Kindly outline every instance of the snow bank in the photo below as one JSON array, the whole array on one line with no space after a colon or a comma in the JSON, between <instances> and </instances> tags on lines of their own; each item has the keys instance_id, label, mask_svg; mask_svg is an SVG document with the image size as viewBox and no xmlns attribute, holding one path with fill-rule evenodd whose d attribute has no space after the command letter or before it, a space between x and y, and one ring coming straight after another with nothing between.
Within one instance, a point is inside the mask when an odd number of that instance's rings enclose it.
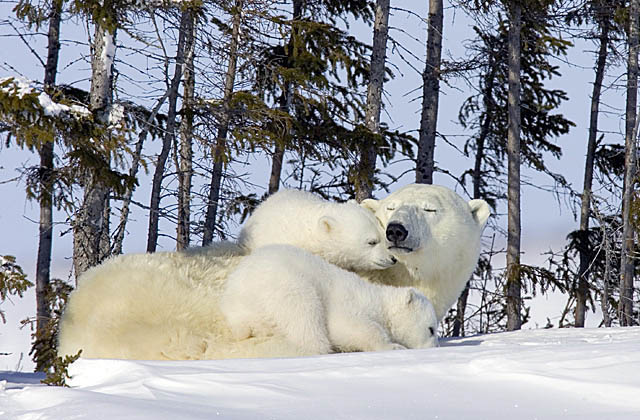
<instances>
[{"instance_id":1,"label":"snow bank","mask_svg":"<svg viewBox=\"0 0 640 420\"><path fill-rule=\"evenodd\" d=\"M261 359L177 362L147 362L112 360L79 360L70 368L73 375L70 389L28 385L12 390L10 373L3 377L9 381L0 392L0 418L17 419L209 419L217 417L227 419L338 419L558 419L567 417L585 419L639 419L640 412L640 328L596 329L529 330L444 341L440 348L374 353L357 353L290 359Z\"/></svg>"}]
</instances>

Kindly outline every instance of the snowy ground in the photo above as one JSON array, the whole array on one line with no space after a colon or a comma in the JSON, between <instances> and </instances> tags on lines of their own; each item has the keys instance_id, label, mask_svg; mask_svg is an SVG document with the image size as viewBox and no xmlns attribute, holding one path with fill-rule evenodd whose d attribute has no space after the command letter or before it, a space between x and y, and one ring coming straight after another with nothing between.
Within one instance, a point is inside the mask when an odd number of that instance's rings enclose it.
<instances>
[{"instance_id":1,"label":"snowy ground","mask_svg":"<svg viewBox=\"0 0 640 420\"><path fill-rule=\"evenodd\" d=\"M1 419L240 419L507 419L640 419L640 327L623 329L568 329L532 330L472 337L444 342L441 348L374 353L355 353L306 358L171 362L148 362L109 360L81 360L72 366L71 388L38 386L35 374L0 372L0 403Z\"/></svg>"}]
</instances>

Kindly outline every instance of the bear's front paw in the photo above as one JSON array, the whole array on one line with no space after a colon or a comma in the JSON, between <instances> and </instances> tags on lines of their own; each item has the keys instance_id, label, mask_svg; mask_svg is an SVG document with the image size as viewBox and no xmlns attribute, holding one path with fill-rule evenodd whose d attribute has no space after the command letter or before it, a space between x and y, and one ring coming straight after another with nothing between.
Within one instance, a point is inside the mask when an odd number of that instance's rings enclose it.
<instances>
[{"instance_id":1,"label":"bear's front paw","mask_svg":"<svg viewBox=\"0 0 640 420\"><path fill-rule=\"evenodd\" d=\"M391 343L390 348L392 350L405 350L408 348L400 344L396 343Z\"/></svg>"}]
</instances>

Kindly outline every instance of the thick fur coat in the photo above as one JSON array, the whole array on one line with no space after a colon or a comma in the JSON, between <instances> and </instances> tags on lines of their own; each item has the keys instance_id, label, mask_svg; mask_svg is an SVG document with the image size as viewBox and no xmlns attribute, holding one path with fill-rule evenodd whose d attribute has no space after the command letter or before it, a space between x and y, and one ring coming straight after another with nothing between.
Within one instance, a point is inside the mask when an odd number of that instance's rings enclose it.
<instances>
[{"instance_id":1,"label":"thick fur coat","mask_svg":"<svg viewBox=\"0 0 640 420\"><path fill-rule=\"evenodd\" d=\"M266 245L275 244L287 244L297 246L323 258L328 261L350 271L378 270L392 266L396 260L388 249L378 221L372 213L355 202L337 203L328 201L308 192L296 190L281 190L271 196L256 208L243 227L237 242L249 252Z\"/></svg>"},{"instance_id":2,"label":"thick fur coat","mask_svg":"<svg viewBox=\"0 0 640 420\"><path fill-rule=\"evenodd\" d=\"M437 346L437 319L432 305L427 299L413 288L397 287L374 284L362 279L355 274L344 270L300 248L287 245L270 245L256 250L242 260L228 278L219 306L237 340L268 335L281 334L303 354L325 354L335 351L377 351L410 348L425 348Z\"/></svg>"},{"instance_id":3,"label":"thick fur coat","mask_svg":"<svg viewBox=\"0 0 640 420\"><path fill-rule=\"evenodd\" d=\"M387 269L361 274L373 282L397 286L410 286L415 287L427 296L434 306L439 320L441 320L460 295L476 266L481 248L481 235L490 213L489 207L484 200L471 200L467 202L452 190L441 186L421 184L412 184L398 190L381 200L367 199L362 202L362 206L372 211L381 223L386 235L389 248L399 260L397 264Z\"/></svg>"}]
</instances>

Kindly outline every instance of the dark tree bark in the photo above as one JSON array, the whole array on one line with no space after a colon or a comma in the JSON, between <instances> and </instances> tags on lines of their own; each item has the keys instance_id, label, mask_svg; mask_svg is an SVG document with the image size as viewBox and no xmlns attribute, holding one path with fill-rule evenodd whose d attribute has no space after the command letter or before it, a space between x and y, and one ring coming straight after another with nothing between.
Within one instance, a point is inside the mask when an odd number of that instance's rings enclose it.
<instances>
[{"instance_id":1,"label":"dark tree bark","mask_svg":"<svg viewBox=\"0 0 640 420\"><path fill-rule=\"evenodd\" d=\"M583 189L581 200L580 230L585 240L589 225L591 200L594 160L598 131L598 123L600 99L607 58L609 39L609 25L605 22L602 27L599 39L600 44L596 66L595 80L592 92L589 133L585 166ZM575 317L575 327L584 327L589 284L589 274L588 270L591 259L590 252L584 246L579 253L580 262L577 283Z\"/></svg>"},{"instance_id":2,"label":"dark tree bark","mask_svg":"<svg viewBox=\"0 0 640 420\"><path fill-rule=\"evenodd\" d=\"M105 243L105 237L108 243L108 226L105 219L105 213L108 209L109 190L97 176L94 171L83 179L84 194L83 202L75 219L73 228L74 238L74 267L76 279L89 268L98 264L108 256L108 247ZM94 39L92 62L92 76L90 90L90 108L96 119L106 125L112 104L113 66L115 47L116 30L107 28L100 23L96 23Z\"/></svg>"},{"instance_id":3,"label":"dark tree bark","mask_svg":"<svg viewBox=\"0 0 640 420\"><path fill-rule=\"evenodd\" d=\"M483 102L485 109L485 115L481 125L480 132L476 141L476 151L472 175L473 189L473 198L478 199L482 198L481 188L482 176L482 164L485 154L485 146L486 140L489 134L492 122L492 117L495 107L492 94L495 83L495 74L496 70L494 58L489 56L489 72L485 79L485 87L483 95ZM456 337L464 334L464 321L470 286L468 282L457 302L457 310L452 335Z\"/></svg>"},{"instance_id":4,"label":"dark tree bark","mask_svg":"<svg viewBox=\"0 0 640 420\"><path fill-rule=\"evenodd\" d=\"M211 243L215 232L219 201L220 199L220 191L223 175L223 159L226 148L226 142L229 128L231 107L230 109L230 102L232 97L235 81L235 75L237 66L238 52L237 54L239 40L241 20L241 13L243 5L243 1L237 1L234 12L232 24L232 32L229 47L229 61L225 78L225 82L223 96L223 108L220 123L217 134L216 142L213 153L214 165L210 184L206 216L205 217L203 238L202 245L205 246Z\"/></svg>"},{"instance_id":5,"label":"dark tree bark","mask_svg":"<svg viewBox=\"0 0 640 420\"><path fill-rule=\"evenodd\" d=\"M186 53L183 86L183 96L182 117L180 127L180 141L178 165L178 217L176 250L186 249L190 243L190 213L193 164L192 160L193 156L192 146L193 140L193 112L195 89L195 75L194 68L196 29L196 15L192 12L192 31L186 36L185 47Z\"/></svg>"},{"instance_id":6,"label":"dark tree bark","mask_svg":"<svg viewBox=\"0 0 640 420\"><path fill-rule=\"evenodd\" d=\"M272 163L268 186L268 195L271 195L279 190L285 151L285 147L279 144L275 144L272 156ZM294 91L292 82L285 82L285 88L280 100L280 110L290 115ZM295 22L302 18L304 4L303 0L293 0L292 4L293 6L292 17ZM297 36L298 31L295 27L292 31L292 38L289 43L293 45L296 43L293 38Z\"/></svg>"},{"instance_id":7,"label":"dark tree bark","mask_svg":"<svg viewBox=\"0 0 640 420\"><path fill-rule=\"evenodd\" d=\"M521 31L521 6L518 0L509 2L509 67L508 84L509 88L508 99L508 142L507 146L508 164L508 224L506 297L507 301L507 327L509 331L521 329L521 312L520 245L521 232L520 209L520 91L521 83L520 79Z\"/></svg>"},{"instance_id":8,"label":"dark tree bark","mask_svg":"<svg viewBox=\"0 0 640 420\"><path fill-rule=\"evenodd\" d=\"M274 146L274 150L272 154L272 163L268 187L268 196L278 191L279 189L285 149L281 146L277 144Z\"/></svg>"},{"instance_id":9,"label":"dark tree bark","mask_svg":"<svg viewBox=\"0 0 640 420\"><path fill-rule=\"evenodd\" d=\"M634 232L631 223L631 210L636 172L636 150L637 126L636 115L638 80L638 21L640 5L640 0L632 0L630 8L630 23L628 45L627 91L625 131L625 169L623 199L623 237L620 274L620 297L618 311L621 326L628 326L633 325L633 278L635 265L631 254L634 249Z\"/></svg>"},{"instance_id":10,"label":"dark tree bark","mask_svg":"<svg viewBox=\"0 0 640 420\"><path fill-rule=\"evenodd\" d=\"M163 97L159 99L151 112L138 136L138 140L136 143L135 150L132 157L132 162L129 174L131 178L137 178L143 146L151 126L153 124L160 109L166 100L170 89L167 89ZM115 232L112 250L112 254L117 255L122 254L122 247L130 210L130 205L135 187L127 190L123 198L120 219L118 226Z\"/></svg>"},{"instance_id":11,"label":"dark tree bark","mask_svg":"<svg viewBox=\"0 0 640 420\"><path fill-rule=\"evenodd\" d=\"M186 39L193 30L193 12L187 8L182 12L179 30L179 38L177 48L176 61L173 78L170 83L169 93L168 97L169 105L167 116L166 131L163 141L162 148L157 160L152 183L152 189L150 203L149 222L147 246L147 252L156 252L158 235L160 204L160 196L165 167L171 147L175 139L175 129L178 92L185 63L185 49Z\"/></svg>"},{"instance_id":12,"label":"dark tree bark","mask_svg":"<svg viewBox=\"0 0 640 420\"><path fill-rule=\"evenodd\" d=\"M439 93L439 83L441 67L441 55L443 31L443 0L429 0L429 22L427 40L427 51L425 68L422 76L423 80L423 95L416 168L416 183L433 184L434 156L438 111Z\"/></svg>"},{"instance_id":13,"label":"dark tree bark","mask_svg":"<svg viewBox=\"0 0 640 420\"><path fill-rule=\"evenodd\" d=\"M51 316L50 309L47 303L46 294L50 281L50 270L52 247L53 217L52 196L53 190L54 150L54 141L44 143L39 151L40 161L39 181L40 187L39 205L40 207L39 238L36 268L36 335L41 337ZM49 19L47 60L45 68L44 82L45 90L47 90L55 85L60 47L60 27L62 7L62 0L53 1Z\"/></svg>"},{"instance_id":14,"label":"dark tree bark","mask_svg":"<svg viewBox=\"0 0 640 420\"><path fill-rule=\"evenodd\" d=\"M388 36L388 24L390 5L390 0L377 0L374 25L373 44L370 67L370 77L367 92L367 102L365 114L365 125L372 134L380 134L380 115L382 104L382 97L385 69L387 40ZM374 144L362 144L355 181L355 197L358 202L370 197L373 189L374 175L376 164L377 152Z\"/></svg>"}]
</instances>

